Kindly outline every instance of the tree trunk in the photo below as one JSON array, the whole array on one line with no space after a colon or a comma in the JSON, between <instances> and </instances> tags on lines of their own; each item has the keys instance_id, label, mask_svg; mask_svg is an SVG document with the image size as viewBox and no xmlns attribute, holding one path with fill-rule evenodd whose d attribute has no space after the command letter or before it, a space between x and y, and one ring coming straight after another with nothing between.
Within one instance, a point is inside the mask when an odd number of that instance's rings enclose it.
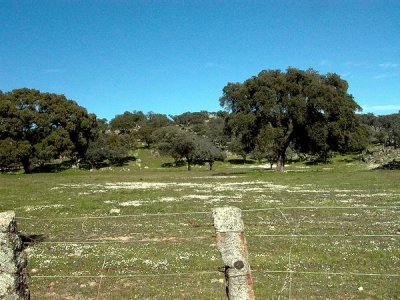
<instances>
[{"instance_id":1,"label":"tree trunk","mask_svg":"<svg viewBox=\"0 0 400 300\"><path fill-rule=\"evenodd\" d=\"M188 168L187 166L188 171L191 171L192 170L191 165L191 160L187 159Z\"/></svg>"},{"instance_id":2,"label":"tree trunk","mask_svg":"<svg viewBox=\"0 0 400 300\"><path fill-rule=\"evenodd\" d=\"M27 174L31 173L30 164L30 162L29 157L23 157L21 160L24 170L25 173Z\"/></svg>"},{"instance_id":3,"label":"tree trunk","mask_svg":"<svg viewBox=\"0 0 400 300\"><path fill-rule=\"evenodd\" d=\"M293 134L294 136L294 131L292 130L291 132L286 134L285 142L279 152L277 162L276 171L281 172L283 172L285 164L286 156L286 151L289 146L289 145L292 140Z\"/></svg>"},{"instance_id":4,"label":"tree trunk","mask_svg":"<svg viewBox=\"0 0 400 300\"><path fill-rule=\"evenodd\" d=\"M213 165L214 162L210 161L209 164L209 171L212 171Z\"/></svg>"},{"instance_id":5,"label":"tree trunk","mask_svg":"<svg viewBox=\"0 0 400 300\"><path fill-rule=\"evenodd\" d=\"M281 172L285 171L284 170L285 160L285 154L283 153L281 153L278 157L276 169L276 171Z\"/></svg>"}]
</instances>

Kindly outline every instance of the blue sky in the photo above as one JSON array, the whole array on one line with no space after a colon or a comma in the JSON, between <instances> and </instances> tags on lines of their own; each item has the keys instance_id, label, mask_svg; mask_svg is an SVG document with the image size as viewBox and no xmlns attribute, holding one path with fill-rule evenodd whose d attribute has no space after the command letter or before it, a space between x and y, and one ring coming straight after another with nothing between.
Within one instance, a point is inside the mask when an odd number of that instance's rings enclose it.
<instances>
[{"instance_id":1,"label":"blue sky","mask_svg":"<svg viewBox=\"0 0 400 300\"><path fill-rule=\"evenodd\" d=\"M172 114L201 110L218 111L223 87L229 82L243 81L265 69L285 69L289 66L305 69L312 67L321 73L336 72L349 82L350 92L365 111L377 114L393 113L400 111L400 1L343 1L339 0L329 1L205 1L133 1L112 0L84 1L65 0L31 1L0 1L0 90L5 91L23 87L35 88L44 91L64 94L100 117L109 119L125 111L141 110Z\"/></svg>"}]
</instances>

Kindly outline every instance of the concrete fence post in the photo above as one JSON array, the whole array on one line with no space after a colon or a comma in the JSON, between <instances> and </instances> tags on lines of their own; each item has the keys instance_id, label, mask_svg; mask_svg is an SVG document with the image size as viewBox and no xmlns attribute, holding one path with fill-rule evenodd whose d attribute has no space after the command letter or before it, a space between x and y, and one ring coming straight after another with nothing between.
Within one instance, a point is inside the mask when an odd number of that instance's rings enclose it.
<instances>
[{"instance_id":1,"label":"concrete fence post","mask_svg":"<svg viewBox=\"0 0 400 300\"><path fill-rule=\"evenodd\" d=\"M26 270L27 262L23 249L23 244L21 239L17 233L15 214L12 210L6 212L0 213L0 299L11 300L26 300L30 299L30 296L27 284L27 274Z\"/></svg>"},{"instance_id":2,"label":"concrete fence post","mask_svg":"<svg viewBox=\"0 0 400 300\"><path fill-rule=\"evenodd\" d=\"M244 226L241 215L241 209L234 207L221 207L213 209L214 225L216 232L216 238L217 246L221 254L225 267L226 289L228 299L233 300L254 300L255 298L251 273L248 261L248 255L247 246L244 234Z\"/></svg>"}]
</instances>

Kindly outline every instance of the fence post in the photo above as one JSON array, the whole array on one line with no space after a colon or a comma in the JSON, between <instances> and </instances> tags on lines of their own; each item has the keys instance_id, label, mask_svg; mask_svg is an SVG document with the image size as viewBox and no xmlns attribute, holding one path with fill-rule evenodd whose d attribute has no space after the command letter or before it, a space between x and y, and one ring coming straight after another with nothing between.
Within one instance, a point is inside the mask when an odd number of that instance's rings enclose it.
<instances>
[{"instance_id":1,"label":"fence post","mask_svg":"<svg viewBox=\"0 0 400 300\"><path fill-rule=\"evenodd\" d=\"M221 254L225 267L226 291L229 300L254 300L255 298L250 268L248 261L248 255L247 246L244 234L244 226L241 215L241 209L234 207L221 207L213 209L214 225L216 232L216 238L217 246Z\"/></svg>"},{"instance_id":2,"label":"fence post","mask_svg":"<svg viewBox=\"0 0 400 300\"><path fill-rule=\"evenodd\" d=\"M0 299L19 300L26 300L30 299L30 296L27 283L26 267L27 263L25 255L23 251L23 244L21 239L17 233L15 214L12 210L6 212L0 213Z\"/></svg>"}]
</instances>

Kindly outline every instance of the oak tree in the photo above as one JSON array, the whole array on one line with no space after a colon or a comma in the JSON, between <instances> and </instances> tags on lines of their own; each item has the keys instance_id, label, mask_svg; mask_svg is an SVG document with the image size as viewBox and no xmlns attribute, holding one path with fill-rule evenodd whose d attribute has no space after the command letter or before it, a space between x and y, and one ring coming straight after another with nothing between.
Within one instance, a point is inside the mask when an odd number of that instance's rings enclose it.
<instances>
[{"instance_id":1,"label":"oak tree","mask_svg":"<svg viewBox=\"0 0 400 300\"><path fill-rule=\"evenodd\" d=\"M2 168L10 167L21 164L27 174L31 171L32 164L37 165L43 164L53 159L63 157L76 161L83 157L91 139L93 139L96 126L96 116L89 113L75 102L67 99L64 95L45 93L32 89L23 88L0 94L0 143L4 147L0 147L0 157Z\"/></svg>"},{"instance_id":2,"label":"oak tree","mask_svg":"<svg viewBox=\"0 0 400 300\"><path fill-rule=\"evenodd\" d=\"M226 125L232 134L239 138L245 151L249 153L255 149L260 134L264 135L268 132L272 147L275 153L278 172L283 170L286 158L286 151L290 145L303 152L325 155L329 151L345 152L354 148L355 135L363 135L362 131L358 130L359 122L354 113L362 109L348 92L348 83L338 75L333 73L322 75L311 69L305 71L289 67L285 73L279 70L265 70L241 83L228 83L223 89L223 95L220 99L220 104L230 112ZM267 137L263 136L260 140L265 140Z\"/></svg>"}]
</instances>

